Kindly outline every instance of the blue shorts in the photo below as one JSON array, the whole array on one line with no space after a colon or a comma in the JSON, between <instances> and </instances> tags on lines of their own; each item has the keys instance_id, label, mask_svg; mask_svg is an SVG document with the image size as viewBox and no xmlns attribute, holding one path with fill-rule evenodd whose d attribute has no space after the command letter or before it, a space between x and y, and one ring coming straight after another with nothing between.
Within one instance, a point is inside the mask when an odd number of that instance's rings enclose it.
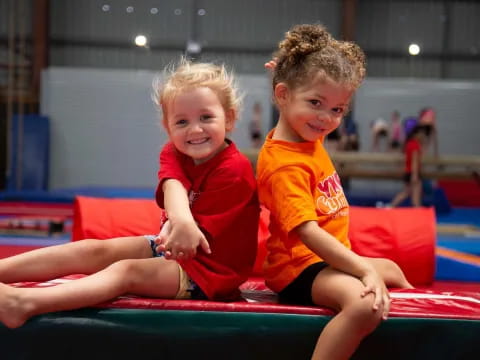
<instances>
[{"instance_id":1,"label":"blue shorts","mask_svg":"<svg viewBox=\"0 0 480 360\"><path fill-rule=\"evenodd\" d=\"M164 253L162 252L158 252L156 249L157 246L155 242L156 235L144 235L144 237L148 240L150 247L152 251L152 257L163 257L164 255Z\"/></svg>"},{"instance_id":2,"label":"blue shorts","mask_svg":"<svg viewBox=\"0 0 480 360\"><path fill-rule=\"evenodd\" d=\"M179 264L180 276L180 288L176 298L187 299L203 300L207 300L207 297L201 289L188 275ZM144 235L148 242L152 251L152 257L164 257L164 252L158 252L156 249L157 246L155 242L156 235Z\"/></svg>"}]
</instances>

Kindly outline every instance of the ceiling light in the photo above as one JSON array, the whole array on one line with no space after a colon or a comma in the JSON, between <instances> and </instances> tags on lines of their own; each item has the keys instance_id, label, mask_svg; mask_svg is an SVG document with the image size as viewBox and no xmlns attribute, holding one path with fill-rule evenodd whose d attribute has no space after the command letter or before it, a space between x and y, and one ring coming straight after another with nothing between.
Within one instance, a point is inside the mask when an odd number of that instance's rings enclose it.
<instances>
[{"instance_id":1,"label":"ceiling light","mask_svg":"<svg viewBox=\"0 0 480 360\"><path fill-rule=\"evenodd\" d=\"M135 44L140 47L144 47L146 46L148 41L146 36L142 35L137 35L135 38Z\"/></svg>"},{"instance_id":2,"label":"ceiling light","mask_svg":"<svg viewBox=\"0 0 480 360\"><path fill-rule=\"evenodd\" d=\"M415 56L419 54L420 52L420 48L418 44L412 43L411 45L410 43L408 50L410 55Z\"/></svg>"}]
</instances>

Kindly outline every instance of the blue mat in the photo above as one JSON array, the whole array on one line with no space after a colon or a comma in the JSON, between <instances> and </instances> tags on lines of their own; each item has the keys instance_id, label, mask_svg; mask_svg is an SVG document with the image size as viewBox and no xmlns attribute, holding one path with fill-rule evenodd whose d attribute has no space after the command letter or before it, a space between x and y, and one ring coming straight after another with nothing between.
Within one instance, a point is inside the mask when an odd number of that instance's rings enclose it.
<instances>
[{"instance_id":1,"label":"blue mat","mask_svg":"<svg viewBox=\"0 0 480 360\"><path fill-rule=\"evenodd\" d=\"M437 223L442 224L455 224L480 226L480 208L464 208L454 207L450 213L437 214Z\"/></svg>"},{"instance_id":2,"label":"blue mat","mask_svg":"<svg viewBox=\"0 0 480 360\"><path fill-rule=\"evenodd\" d=\"M460 261L450 258L442 256L437 255L436 260L436 268L435 279L438 280L463 281L466 282L480 282L480 266ZM479 288L480 290L480 283Z\"/></svg>"},{"instance_id":3,"label":"blue mat","mask_svg":"<svg viewBox=\"0 0 480 360\"><path fill-rule=\"evenodd\" d=\"M437 240L437 244L442 247L450 249L475 255L480 256L480 236L474 236L450 235L438 235Z\"/></svg>"}]
</instances>

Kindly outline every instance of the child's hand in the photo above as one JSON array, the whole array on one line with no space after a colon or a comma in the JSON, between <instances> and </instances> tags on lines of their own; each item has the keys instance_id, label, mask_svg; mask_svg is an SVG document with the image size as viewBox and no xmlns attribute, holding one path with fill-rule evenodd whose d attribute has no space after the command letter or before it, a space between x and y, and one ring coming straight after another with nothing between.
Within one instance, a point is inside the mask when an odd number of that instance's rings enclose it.
<instances>
[{"instance_id":1,"label":"child's hand","mask_svg":"<svg viewBox=\"0 0 480 360\"><path fill-rule=\"evenodd\" d=\"M159 247L164 244L167 240L168 236L171 231L171 225L169 220L167 220L163 225L160 231L160 232L155 240L156 246L157 244L156 251L159 252L165 251Z\"/></svg>"},{"instance_id":2,"label":"child's hand","mask_svg":"<svg viewBox=\"0 0 480 360\"><path fill-rule=\"evenodd\" d=\"M381 309L383 313L382 317L385 321L387 319L390 308L390 304L391 302L388 290L383 280L375 270L372 270L360 279L365 286L365 288L361 295L363 297L370 293L374 294L373 310L377 311L377 310Z\"/></svg>"},{"instance_id":3,"label":"child's hand","mask_svg":"<svg viewBox=\"0 0 480 360\"><path fill-rule=\"evenodd\" d=\"M264 64L264 67L267 69L271 71L273 71L277 65L277 59L275 58L271 60Z\"/></svg>"},{"instance_id":4,"label":"child's hand","mask_svg":"<svg viewBox=\"0 0 480 360\"><path fill-rule=\"evenodd\" d=\"M160 245L156 248L160 251L164 251L166 259L172 259L187 260L193 258L196 254L199 246L209 255L211 252L208 242L205 236L194 222L189 222L187 223L182 223L174 225L170 224L171 228L167 236L159 236L157 244Z\"/></svg>"}]
</instances>

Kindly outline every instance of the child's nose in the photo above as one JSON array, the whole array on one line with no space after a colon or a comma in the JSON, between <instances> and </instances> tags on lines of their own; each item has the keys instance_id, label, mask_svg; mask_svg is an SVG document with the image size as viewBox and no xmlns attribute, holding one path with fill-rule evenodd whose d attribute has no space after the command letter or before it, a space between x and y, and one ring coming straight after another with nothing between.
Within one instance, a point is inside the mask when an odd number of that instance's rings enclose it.
<instances>
[{"instance_id":1,"label":"child's nose","mask_svg":"<svg viewBox=\"0 0 480 360\"><path fill-rule=\"evenodd\" d=\"M192 124L190 131L195 132L202 132L203 130L203 129L200 123L196 123Z\"/></svg>"},{"instance_id":2,"label":"child's nose","mask_svg":"<svg viewBox=\"0 0 480 360\"><path fill-rule=\"evenodd\" d=\"M332 118L327 112L323 112L323 111L319 113L318 118L319 121L325 124L328 124L332 122Z\"/></svg>"}]
</instances>

